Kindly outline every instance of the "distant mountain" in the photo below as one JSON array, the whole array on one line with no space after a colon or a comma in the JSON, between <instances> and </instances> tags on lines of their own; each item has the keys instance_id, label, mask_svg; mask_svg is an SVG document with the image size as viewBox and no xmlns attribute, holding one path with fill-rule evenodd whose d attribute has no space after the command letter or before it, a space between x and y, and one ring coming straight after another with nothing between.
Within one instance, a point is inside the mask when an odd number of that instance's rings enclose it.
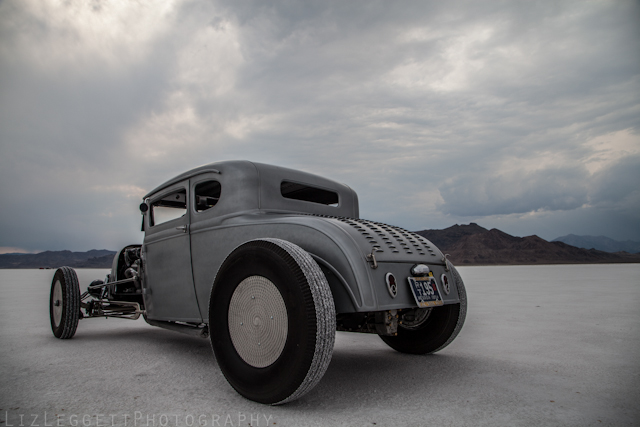
<instances>
[{"instance_id":1,"label":"distant mountain","mask_svg":"<svg viewBox=\"0 0 640 427\"><path fill-rule=\"evenodd\" d=\"M63 251L47 251L35 254L0 254L0 268L5 269L12 269L23 268L27 269L38 268L56 268L62 266L68 266L78 268L110 268L116 252L107 250L91 250L87 252L73 252L67 250Z\"/></svg>"},{"instance_id":2,"label":"distant mountain","mask_svg":"<svg viewBox=\"0 0 640 427\"><path fill-rule=\"evenodd\" d=\"M417 234L419 234L426 238L436 245L439 249L444 250L441 248L450 248L463 238L467 236L485 233L489 231L473 222L468 225L455 225L442 230L428 230L418 231Z\"/></svg>"},{"instance_id":3,"label":"distant mountain","mask_svg":"<svg viewBox=\"0 0 640 427\"><path fill-rule=\"evenodd\" d=\"M580 248L590 249L592 248L607 252L619 252L640 253L640 242L633 241L629 240L625 241L619 241L603 236L580 236L571 234L554 239L552 242L560 241L567 244Z\"/></svg>"},{"instance_id":4,"label":"distant mountain","mask_svg":"<svg viewBox=\"0 0 640 427\"><path fill-rule=\"evenodd\" d=\"M610 253L593 249L589 250L579 248L560 242L549 242L537 236L518 237L512 236L497 229L488 230L474 223L467 225L457 225L441 230L425 230L416 232L432 241L442 252L450 254L449 258L454 264L465 265L499 265L522 264L563 264L586 263L640 263L640 254L616 253Z\"/></svg>"}]
</instances>

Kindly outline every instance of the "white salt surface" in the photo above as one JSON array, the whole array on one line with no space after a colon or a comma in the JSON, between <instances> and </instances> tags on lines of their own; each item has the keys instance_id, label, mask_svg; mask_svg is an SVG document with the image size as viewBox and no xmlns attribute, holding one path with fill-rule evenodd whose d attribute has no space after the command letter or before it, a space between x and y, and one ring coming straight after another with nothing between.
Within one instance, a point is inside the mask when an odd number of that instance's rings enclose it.
<instances>
[{"instance_id":1,"label":"white salt surface","mask_svg":"<svg viewBox=\"0 0 640 427\"><path fill-rule=\"evenodd\" d=\"M571 266L460 267L469 295L468 317L459 337L447 348L434 356L413 356L396 353L374 335L338 333L332 361L320 384L302 399L280 407L265 406L243 399L229 386L217 367L208 341L149 326L143 320L81 319L76 336L70 340L54 339L49 326L48 299L53 270L0 270L0 426L88 425L165 426L181 425L234 426L376 426L483 426L607 426L640 425L640 265L583 265ZM107 270L78 270L82 289L93 279L103 278Z\"/></svg>"}]
</instances>

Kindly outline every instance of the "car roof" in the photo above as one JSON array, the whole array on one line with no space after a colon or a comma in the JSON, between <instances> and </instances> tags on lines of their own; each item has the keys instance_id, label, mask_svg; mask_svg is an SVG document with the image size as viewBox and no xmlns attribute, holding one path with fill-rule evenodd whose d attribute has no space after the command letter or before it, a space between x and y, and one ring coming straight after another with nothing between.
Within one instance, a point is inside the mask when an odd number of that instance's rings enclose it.
<instances>
[{"instance_id":1,"label":"car roof","mask_svg":"<svg viewBox=\"0 0 640 427\"><path fill-rule=\"evenodd\" d=\"M255 189L261 194L260 207L264 209L279 209L282 205L281 201L276 203L276 186L278 194L281 181L291 181L333 190L341 194L345 205L352 205L351 212L346 212L340 209L342 215L358 217L358 205L356 193L348 186L326 178L306 172L278 166L242 160L234 160L206 164L192 169L178 175L155 188L144 196L145 199L181 181L204 174L210 173L224 175L230 174L239 179L247 177L253 177L260 187Z\"/></svg>"},{"instance_id":2,"label":"car roof","mask_svg":"<svg viewBox=\"0 0 640 427\"><path fill-rule=\"evenodd\" d=\"M226 163L231 163L229 162L220 162L216 163L212 163L203 165L192 169L182 173L171 179L161 184L142 197L146 199L156 193L176 183L180 182L184 180L204 173L211 172L221 174L220 166Z\"/></svg>"}]
</instances>

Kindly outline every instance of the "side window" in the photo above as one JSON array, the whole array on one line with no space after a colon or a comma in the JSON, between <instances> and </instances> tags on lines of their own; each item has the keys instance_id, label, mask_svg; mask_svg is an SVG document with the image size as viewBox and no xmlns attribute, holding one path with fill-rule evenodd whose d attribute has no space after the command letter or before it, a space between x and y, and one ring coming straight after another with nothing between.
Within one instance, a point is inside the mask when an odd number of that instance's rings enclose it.
<instances>
[{"instance_id":1,"label":"side window","mask_svg":"<svg viewBox=\"0 0 640 427\"><path fill-rule=\"evenodd\" d=\"M284 198L299 200L337 207L339 202L338 194L335 192L303 184L285 181L281 182L281 193Z\"/></svg>"},{"instance_id":2,"label":"side window","mask_svg":"<svg viewBox=\"0 0 640 427\"><path fill-rule=\"evenodd\" d=\"M216 205L219 200L221 192L221 187L220 182L213 180L198 183L195 187L195 208L196 212L202 212Z\"/></svg>"},{"instance_id":3,"label":"side window","mask_svg":"<svg viewBox=\"0 0 640 427\"><path fill-rule=\"evenodd\" d=\"M166 196L161 199L154 202L151 206L151 224L152 226L161 224L181 217L186 214L186 190L182 189Z\"/></svg>"}]
</instances>

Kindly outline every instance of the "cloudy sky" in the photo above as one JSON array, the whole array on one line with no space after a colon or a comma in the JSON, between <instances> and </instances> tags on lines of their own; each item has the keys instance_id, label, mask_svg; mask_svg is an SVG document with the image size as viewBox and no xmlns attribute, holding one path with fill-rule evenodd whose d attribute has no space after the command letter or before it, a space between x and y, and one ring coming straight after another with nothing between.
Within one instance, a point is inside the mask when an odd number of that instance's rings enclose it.
<instances>
[{"instance_id":1,"label":"cloudy sky","mask_svg":"<svg viewBox=\"0 0 640 427\"><path fill-rule=\"evenodd\" d=\"M0 252L21 251L111 249L141 241L139 203L146 191L177 174L195 166L220 160L245 159L305 170L347 183L359 193L362 217L417 230L474 222L519 236L535 234L549 240L568 233L640 240L640 7L638 1L400 2L380 1L293 2L235 1L108 1L0 0Z\"/></svg>"}]
</instances>

